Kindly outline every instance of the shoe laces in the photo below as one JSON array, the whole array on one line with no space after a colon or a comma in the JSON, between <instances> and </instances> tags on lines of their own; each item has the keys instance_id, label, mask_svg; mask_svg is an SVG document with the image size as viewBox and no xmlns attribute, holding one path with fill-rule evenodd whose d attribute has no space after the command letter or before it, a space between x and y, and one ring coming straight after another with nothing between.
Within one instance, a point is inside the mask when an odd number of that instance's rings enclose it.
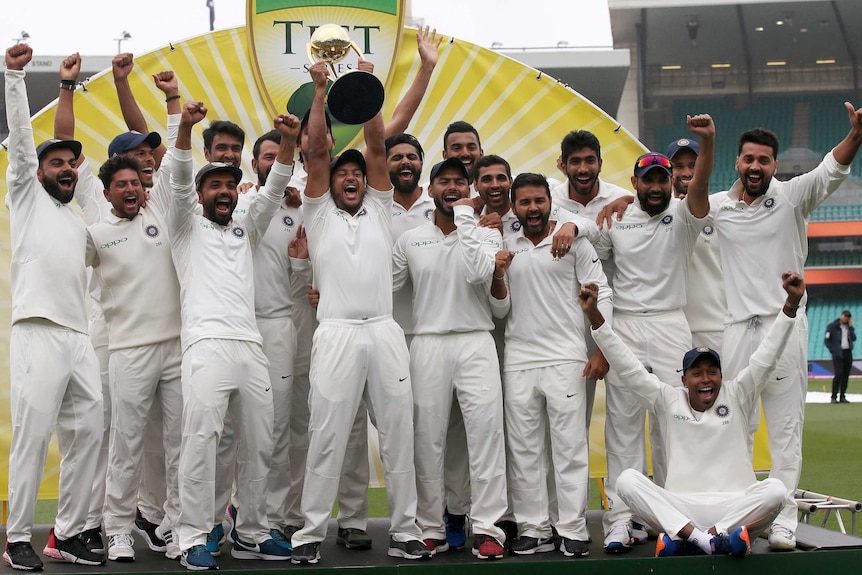
<instances>
[{"instance_id":1,"label":"shoe laces","mask_svg":"<svg viewBox=\"0 0 862 575\"><path fill-rule=\"evenodd\" d=\"M122 533L124 534L117 534L110 537L112 544L116 546L125 546L132 547L134 542L132 537L128 534Z\"/></svg>"}]
</instances>

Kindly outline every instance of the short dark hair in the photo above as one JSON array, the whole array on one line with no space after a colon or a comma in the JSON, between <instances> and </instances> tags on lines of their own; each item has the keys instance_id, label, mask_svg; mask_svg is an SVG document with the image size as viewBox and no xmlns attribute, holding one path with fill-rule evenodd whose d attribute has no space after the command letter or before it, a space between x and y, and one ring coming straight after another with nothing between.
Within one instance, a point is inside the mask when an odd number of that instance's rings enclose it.
<instances>
[{"instance_id":1,"label":"short dark hair","mask_svg":"<svg viewBox=\"0 0 862 575\"><path fill-rule=\"evenodd\" d=\"M463 133L468 132L472 133L476 136L478 145L481 149L481 140L478 132L475 127L468 123L469 122L459 120L451 123L444 134L443 143L444 151L446 147L448 138L452 133Z\"/></svg>"},{"instance_id":2,"label":"short dark hair","mask_svg":"<svg viewBox=\"0 0 862 575\"><path fill-rule=\"evenodd\" d=\"M512 179L510 164L505 159L500 156L491 154L482 157L473 166L471 174L471 179L476 180L478 177L480 168L487 167L493 165L503 165L509 178Z\"/></svg>"},{"instance_id":3,"label":"short dark hair","mask_svg":"<svg viewBox=\"0 0 862 575\"><path fill-rule=\"evenodd\" d=\"M281 134L276 128L259 137L255 142L253 148L253 156L254 160L258 160L263 142L270 141L280 145L282 139Z\"/></svg>"},{"instance_id":4,"label":"short dark hair","mask_svg":"<svg viewBox=\"0 0 862 575\"><path fill-rule=\"evenodd\" d=\"M581 149L586 148L592 149L596 153L598 160L601 160L601 146L597 137L592 133L585 130L577 130L568 133L561 142L561 162L566 163L569 155L574 152Z\"/></svg>"},{"instance_id":5,"label":"short dark hair","mask_svg":"<svg viewBox=\"0 0 862 575\"><path fill-rule=\"evenodd\" d=\"M109 189L114 175L119 171L125 169L132 169L137 173L139 178L141 177L141 164L136 158L125 154L121 154L113 157L106 161L100 166L98 176L105 189Z\"/></svg>"},{"instance_id":6,"label":"short dark hair","mask_svg":"<svg viewBox=\"0 0 862 575\"><path fill-rule=\"evenodd\" d=\"M416 137L407 133L401 133L390 137L385 140L385 149L387 157L388 157L390 149L401 144L407 144L412 146L417 150L420 160L424 162L424 151L420 143Z\"/></svg>"},{"instance_id":7,"label":"short dark hair","mask_svg":"<svg viewBox=\"0 0 862 575\"><path fill-rule=\"evenodd\" d=\"M519 188L527 186L534 186L543 187L545 190L549 199L551 198L550 189L546 177L540 174L527 172L517 175L513 182L510 193L510 198L513 204L516 202L516 193Z\"/></svg>"},{"instance_id":8,"label":"short dark hair","mask_svg":"<svg viewBox=\"0 0 862 575\"><path fill-rule=\"evenodd\" d=\"M745 143L753 143L767 146L772 148L773 154L773 159L777 159L779 151L779 139L775 133L765 128L755 128L743 132L739 137L738 155L741 155L742 149Z\"/></svg>"},{"instance_id":9,"label":"short dark hair","mask_svg":"<svg viewBox=\"0 0 862 575\"><path fill-rule=\"evenodd\" d=\"M225 134L233 137L239 140L244 147L245 141L245 132L236 124L229 121L219 120L211 123L210 126L203 131L204 148L210 151L214 139L217 134Z\"/></svg>"}]
</instances>

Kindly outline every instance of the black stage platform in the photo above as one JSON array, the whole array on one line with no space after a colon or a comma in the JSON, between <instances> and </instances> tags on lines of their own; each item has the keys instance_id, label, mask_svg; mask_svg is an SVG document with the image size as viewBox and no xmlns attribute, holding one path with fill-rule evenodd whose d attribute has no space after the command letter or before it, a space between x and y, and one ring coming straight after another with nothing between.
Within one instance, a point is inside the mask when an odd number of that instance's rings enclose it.
<instances>
[{"instance_id":1,"label":"black stage platform","mask_svg":"<svg viewBox=\"0 0 862 575\"><path fill-rule=\"evenodd\" d=\"M367 551L349 551L335 544L336 526L334 520L330 525L328 537L321 547L321 561L313 566L298 566L282 561L242 561L231 558L229 544L222 546L223 553L218 559L221 571L245 575L280 570L300 571L315 575L356 570L368 575L408 573L412 575L421 575L437 573L479 575L492 573L507 575L605 574L612 572L616 575L641 574L730 575L809 574L819 572L840 574L857 572L862 561L862 539L802 524L798 530L799 549L793 552L770 553L765 538L754 542L752 555L743 559L724 556L654 558L655 541L633 547L627 554L609 555L602 550L601 511L589 511L588 518L593 542L590 546L590 556L585 558L566 558L559 551L523 557L507 556L499 561L479 561L466 549L442 553L429 561L417 562L387 557L388 521L384 519L371 519L368 530L374 541L374 548ZM109 562L105 567L87 567L45 559L45 573L71 574L182 573L188 572L180 565L148 550L139 536L135 536L136 561L132 563ZM37 527L34 531L33 546L40 555L48 534L48 527Z\"/></svg>"}]
</instances>

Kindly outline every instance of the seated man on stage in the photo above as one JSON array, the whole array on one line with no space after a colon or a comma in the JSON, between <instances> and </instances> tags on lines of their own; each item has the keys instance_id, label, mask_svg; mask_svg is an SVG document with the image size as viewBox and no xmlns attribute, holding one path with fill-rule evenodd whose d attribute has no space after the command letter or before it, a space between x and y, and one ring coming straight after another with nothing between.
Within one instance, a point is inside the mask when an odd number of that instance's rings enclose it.
<instances>
[{"instance_id":1,"label":"seated man on stage","mask_svg":"<svg viewBox=\"0 0 862 575\"><path fill-rule=\"evenodd\" d=\"M751 539L769 526L781 509L785 495L783 483L773 478L758 482L752 470L747 445L747 414L772 376L778 359L794 326L797 310L806 286L800 275L788 272L781 275L783 287L787 294L783 310L744 370L735 378L722 383L720 356L713 350L703 346L692 349L683 358L682 387L675 387L650 374L606 323L597 306L598 288L595 284L586 284L580 292L581 305L590 322L595 340L609 362L638 400L664 422L668 471L665 488L659 487L638 471L626 468L617 480L617 493L635 514L656 529L666 531L657 539L656 556L696 554L726 554L741 556L750 553Z\"/></svg>"}]
</instances>

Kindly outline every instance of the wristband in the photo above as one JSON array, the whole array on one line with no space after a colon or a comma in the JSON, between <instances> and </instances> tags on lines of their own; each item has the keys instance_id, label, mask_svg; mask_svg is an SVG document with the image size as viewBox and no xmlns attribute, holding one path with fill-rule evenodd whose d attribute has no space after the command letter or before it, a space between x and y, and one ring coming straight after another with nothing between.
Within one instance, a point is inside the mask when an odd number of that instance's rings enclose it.
<instances>
[{"instance_id":1,"label":"wristband","mask_svg":"<svg viewBox=\"0 0 862 575\"><path fill-rule=\"evenodd\" d=\"M182 97L178 94L175 95L171 96L170 96L165 99L165 102L168 102L179 99Z\"/></svg>"},{"instance_id":2,"label":"wristband","mask_svg":"<svg viewBox=\"0 0 862 575\"><path fill-rule=\"evenodd\" d=\"M60 82L59 87L63 90L74 91L77 83L73 80L69 80L63 79Z\"/></svg>"},{"instance_id":3,"label":"wristband","mask_svg":"<svg viewBox=\"0 0 862 575\"><path fill-rule=\"evenodd\" d=\"M494 279L501 280L503 280L505 278L505 274L504 272L503 276L499 276L499 277L494 274L492 274Z\"/></svg>"},{"instance_id":4,"label":"wristband","mask_svg":"<svg viewBox=\"0 0 862 575\"><path fill-rule=\"evenodd\" d=\"M800 305L793 305L786 301L784 305L789 309L790 309L794 310L799 309Z\"/></svg>"}]
</instances>

